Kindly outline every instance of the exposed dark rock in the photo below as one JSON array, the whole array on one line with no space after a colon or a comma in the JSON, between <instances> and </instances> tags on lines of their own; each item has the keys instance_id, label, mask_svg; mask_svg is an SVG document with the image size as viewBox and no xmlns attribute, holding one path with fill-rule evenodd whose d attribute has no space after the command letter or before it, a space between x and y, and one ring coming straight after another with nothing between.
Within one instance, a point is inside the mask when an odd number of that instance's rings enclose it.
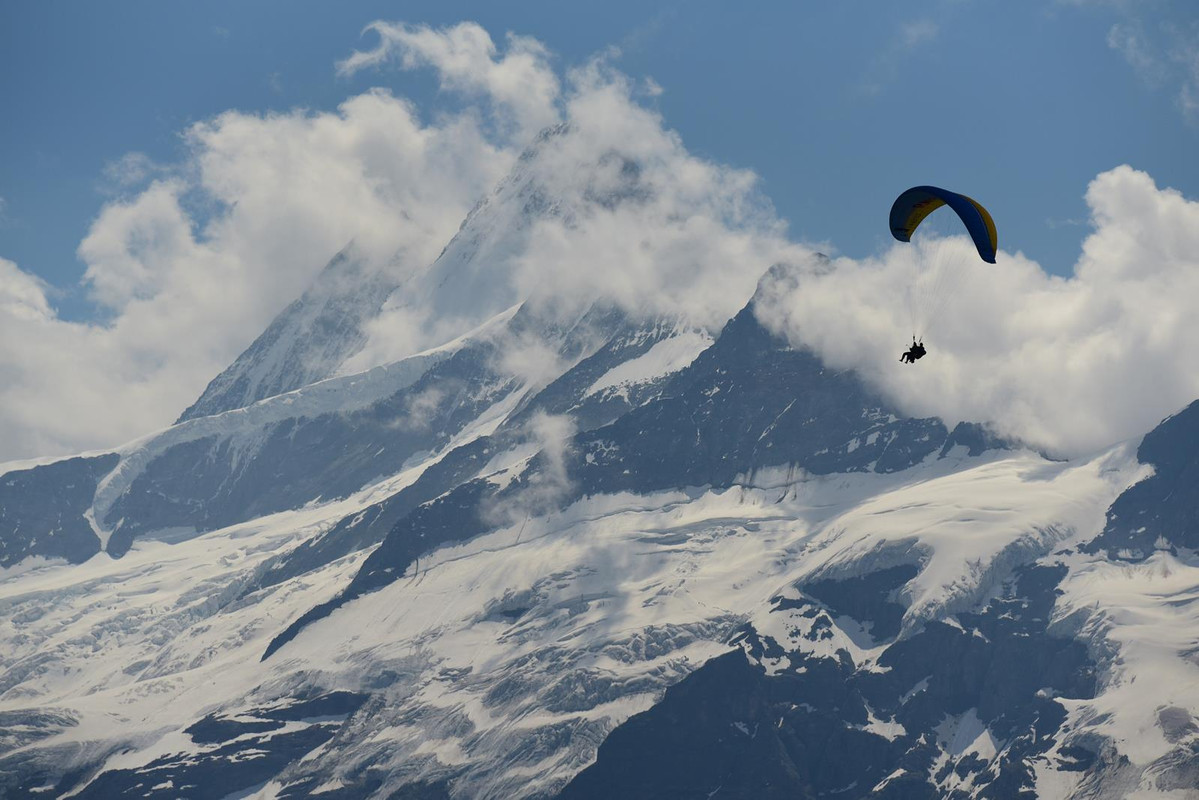
<instances>
[{"instance_id":1,"label":"exposed dark rock","mask_svg":"<svg viewBox=\"0 0 1199 800\"><path fill-rule=\"evenodd\" d=\"M9 567L29 557L61 558L73 563L82 563L100 551L100 540L84 515L91 507L99 481L117 465L119 458L115 453L92 457L77 457L0 475L0 568Z\"/></svg>"}]
</instances>

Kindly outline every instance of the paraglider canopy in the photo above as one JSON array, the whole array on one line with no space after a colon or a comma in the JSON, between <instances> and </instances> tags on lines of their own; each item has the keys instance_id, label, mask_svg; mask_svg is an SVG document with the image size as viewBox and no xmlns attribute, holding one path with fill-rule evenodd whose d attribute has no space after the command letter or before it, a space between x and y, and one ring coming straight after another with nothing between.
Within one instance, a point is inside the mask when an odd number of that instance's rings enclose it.
<instances>
[{"instance_id":1,"label":"paraglider canopy","mask_svg":"<svg viewBox=\"0 0 1199 800\"><path fill-rule=\"evenodd\" d=\"M960 218L972 239L980 257L985 261L992 264L996 263L997 233L993 220L985 208L969 197L933 186L918 186L906 190L895 200L890 213L890 228L893 235L899 241L908 242L916 229L929 214L944 205L949 206Z\"/></svg>"}]
</instances>

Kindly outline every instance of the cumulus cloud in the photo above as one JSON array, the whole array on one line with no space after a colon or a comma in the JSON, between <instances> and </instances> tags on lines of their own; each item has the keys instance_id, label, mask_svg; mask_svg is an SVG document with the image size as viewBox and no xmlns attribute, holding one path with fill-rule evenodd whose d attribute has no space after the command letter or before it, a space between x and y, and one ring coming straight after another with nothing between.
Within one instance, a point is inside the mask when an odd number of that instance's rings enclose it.
<instances>
[{"instance_id":1,"label":"cumulus cloud","mask_svg":"<svg viewBox=\"0 0 1199 800\"><path fill-rule=\"evenodd\" d=\"M550 297L563 308L563 298L603 299L638 315L678 315L703 326L718 327L751 296L762 265L807 254L808 250L787 240L785 225L759 190L757 175L694 157L658 114L634 102L635 88L627 79L599 60L571 73L565 112L569 133L550 141L538 162L544 184L569 212L541 220L520 258L515 279L521 296Z\"/></svg>"},{"instance_id":2,"label":"cumulus cloud","mask_svg":"<svg viewBox=\"0 0 1199 800\"><path fill-rule=\"evenodd\" d=\"M533 295L564 315L598 299L644 314L671 313L715 328L751 296L760 266L806 252L787 241L783 225L758 190L756 176L693 157L657 113L638 105L644 90L601 58L559 77L551 68L547 51L534 40L509 35L502 49L472 22L441 30L379 22L369 27L381 37L377 49L349 56L338 68L346 73L395 61L401 68L432 67L445 87L476 101L424 124L411 103L380 89L349 98L336 111L271 114L224 113L184 131L189 156L183 164L157 165L135 153L112 164L106 176L119 192L104 205L78 249L90 298L104 311L103 323L73 324L55 318L40 286L42 315L6 337L0 367L10 379L0 417L0 457L14 458L112 446L170 422L352 238L357 252L398 277L420 279L474 204L508 173L529 138L548 124L563 122L531 167L537 195L563 213L542 216L515 238L503 239L476 268L488 301L478 305L488 313L448 325L400 299L374 328L375 336L350 367L362 370L461 333L497 311ZM527 378L553 361L533 345L510 348L509 367ZM36 282L18 270L5 280L25 294Z\"/></svg>"},{"instance_id":3,"label":"cumulus cloud","mask_svg":"<svg viewBox=\"0 0 1199 800\"><path fill-rule=\"evenodd\" d=\"M549 53L541 43L533 38L507 34L505 51L501 54L488 32L476 23L463 23L447 29L435 29L428 26L376 21L365 28L380 38L374 49L356 52L338 63L339 74L346 75L395 61L407 70L428 65L436 69L444 88L475 93L494 103L506 125L518 139L525 140L557 120L556 104L560 91L558 79L548 63Z\"/></svg>"},{"instance_id":4,"label":"cumulus cloud","mask_svg":"<svg viewBox=\"0 0 1199 800\"><path fill-rule=\"evenodd\" d=\"M0 258L0 316L0 320L4 317L32 320L43 320L52 316L52 311L46 296L49 287L37 277L22 272L14 262Z\"/></svg>"},{"instance_id":5,"label":"cumulus cloud","mask_svg":"<svg viewBox=\"0 0 1199 800\"><path fill-rule=\"evenodd\" d=\"M898 356L911 328L902 297L924 254L916 247L897 244L880 258L857 261L843 259L801 270L771 287L762 300L763 318L798 344L814 347L833 367L854 367L911 413L993 423L1000 432L1065 455L1078 454L1145 433L1161 419L1199 396L1199 330L1193 323L1199 289L1199 205L1173 190L1159 188L1148 175L1123 165L1097 177L1086 192L1093 227L1071 278L1054 277L1020 254L1001 253L995 267L979 261L964 238L948 244L958 250L957 286L926 340L931 354L913 368L898 364Z\"/></svg>"},{"instance_id":6,"label":"cumulus cloud","mask_svg":"<svg viewBox=\"0 0 1199 800\"><path fill-rule=\"evenodd\" d=\"M352 97L330 112L293 111L285 114L225 113L184 130L188 158L162 169L136 154L113 164L106 177L121 190L150 179L149 186L113 197L103 206L77 250L86 267L84 283L100 319L87 325L60 320L53 313L49 288L8 261L0 274L1 375L5 378L0 416L0 460L113 446L169 423L313 278L352 239L360 256L402 277L431 263L474 203L508 170L520 149L507 139L498 139L476 108L441 114L424 124L410 102L379 89Z\"/></svg>"},{"instance_id":7,"label":"cumulus cloud","mask_svg":"<svg viewBox=\"0 0 1199 800\"><path fill-rule=\"evenodd\" d=\"M808 252L787 240L785 227L759 189L757 176L693 156L657 113L639 104L641 86L611 67L604 55L566 74L560 101L562 123L541 133L500 187L476 211L425 282L417 281L373 323L371 343L351 362L360 369L370 360L398 357L390 345L412 328L441 329L443 338L461 333L529 297L542 313L568 323L596 302L618 306L636 316L672 316L715 329L751 297L761 266ZM529 342L515 342L510 349L525 364L514 372L544 371L555 361ZM420 311L432 309L434 319L420 320Z\"/></svg>"}]
</instances>

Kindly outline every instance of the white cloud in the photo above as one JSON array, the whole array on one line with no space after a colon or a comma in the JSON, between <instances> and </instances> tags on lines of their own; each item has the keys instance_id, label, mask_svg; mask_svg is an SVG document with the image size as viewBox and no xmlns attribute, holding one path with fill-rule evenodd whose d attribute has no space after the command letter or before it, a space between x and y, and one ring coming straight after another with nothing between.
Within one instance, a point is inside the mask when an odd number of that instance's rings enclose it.
<instances>
[{"instance_id":1,"label":"white cloud","mask_svg":"<svg viewBox=\"0 0 1199 800\"><path fill-rule=\"evenodd\" d=\"M681 315L698 324L718 327L750 298L763 265L808 252L787 240L784 225L759 189L755 174L694 157L658 115L633 101L635 86L600 60L573 72L564 108L570 132L552 141L540 160L543 182L571 213L541 222L521 258L516 278L522 296L547 297L565 309L562 298L606 299L638 314Z\"/></svg>"},{"instance_id":2,"label":"white cloud","mask_svg":"<svg viewBox=\"0 0 1199 800\"><path fill-rule=\"evenodd\" d=\"M0 367L10 378L0 416L1 459L111 446L166 424L294 297L348 240L380 266L403 275L431 264L472 205L507 173L524 143L508 137L562 118L569 124L540 161L542 187L574 212L537 227L503 279L516 300L534 293L567 313L573 299L606 299L644 313L676 313L715 327L749 298L762 264L804 253L786 240L782 224L757 189L756 176L693 157L657 115L633 101L641 89L600 59L570 73L565 86L551 70L542 45L513 35L500 53L480 27L469 23L442 30L376 23L381 47L342 62L346 71L397 58L403 67L432 65L446 87L463 90L478 102L422 125L411 104L380 89L351 97L334 112L256 115L230 111L187 129L188 160L162 168L135 154L112 166L109 178L127 187L150 178L150 185L106 203L77 251L86 264L89 296L109 313L105 324L70 324L54 317L41 291L22 307L25 318L5 341ZM373 358L394 357L426 344L438 329L419 309L403 309L378 328L388 341L364 351ZM512 126L498 132L483 121L478 105L501 107ZM36 282L13 268L7 282L26 295ZM43 309L36 322L27 319L30 307Z\"/></svg>"},{"instance_id":3,"label":"white cloud","mask_svg":"<svg viewBox=\"0 0 1199 800\"><path fill-rule=\"evenodd\" d=\"M525 442L533 447L539 462L539 468L535 470L524 470L516 491L508 496L490 501L482 511L483 518L496 525L512 525L530 517L544 514L557 508L572 489L573 483L567 467L571 441L577 429L573 420L569 415L551 415L539 410L533 414L520 433Z\"/></svg>"},{"instance_id":4,"label":"white cloud","mask_svg":"<svg viewBox=\"0 0 1199 800\"><path fill-rule=\"evenodd\" d=\"M1199 204L1170 189L1159 189L1147 174L1123 166L1097 176L1086 192L1094 230L1086 239L1073 278L1052 277L1024 256L1001 253L995 267L979 262L964 239L952 244L962 250L959 287L926 340L931 354L914 366L900 365L897 359L910 330L902 298L918 248L898 244L877 260L837 260L831 269L809 271L795 284L779 283L764 302L763 315L796 342L812 345L833 367L855 367L911 413L994 423L1001 432L1064 454L1080 453L1144 433L1164 417L1199 396L1199 329L1193 324L1199 295Z\"/></svg>"},{"instance_id":5,"label":"white cloud","mask_svg":"<svg viewBox=\"0 0 1199 800\"><path fill-rule=\"evenodd\" d=\"M0 317L6 317L30 320L43 320L52 316L52 311L46 297L48 287L39 279L20 270L16 264L0 257Z\"/></svg>"},{"instance_id":6,"label":"white cloud","mask_svg":"<svg viewBox=\"0 0 1199 800\"><path fill-rule=\"evenodd\" d=\"M105 207L78 248L78 256L89 265L83 281L90 286L93 298L108 308L121 311L133 300L150 298L159 293L168 280L181 255L195 248L190 221L179 205L177 197L183 186L176 182L157 182L129 203L116 202Z\"/></svg>"},{"instance_id":7,"label":"white cloud","mask_svg":"<svg viewBox=\"0 0 1199 800\"><path fill-rule=\"evenodd\" d=\"M1107 39L1109 47L1121 54L1136 73L1148 86L1155 89L1168 85L1174 87L1175 101L1183 117L1189 123L1199 126L1199 23L1178 24L1170 21L1160 21L1148 26L1140 14L1144 9L1130 2L1109 3L1124 16L1124 20L1115 24L1110 28Z\"/></svg>"},{"instance_id":8,"label":"white cloud","mask_svg":"<svg viewBox=\"0 0 1199 800\"><path fill-rule=\"evenodd\" d=\"M110 168L108 178L119 183L161 176L140 191L111 200L100 211L77 251L87 265L85 281L90 297L105 313L103 322L80 324L58 320L46 298L47 288L8 261L1 275L0 374L5 379L0 410L0 460L110 447L169 423L351 239L369 260L400 273L429 265L475 201L507 171L519 151L486 131L475 110L436 115L432 123L422 124L410 102L378 90L349 98L336 111L257 115L231 111L187 129L188 160L159 171L135 154Z\"/></svg>"},{"instance_id":9,"label":"white cloud","mask_svg":"<svg viewBox=\"0 0 1199 800\"><path fill-rule=\"evenodd\" d=\"M347 75L396 60L405 69L430 66L437 70L444 88L481 94L493 102L500 117L519 141L524 142L537 132L557 121L556 102L560 92L558 79L548 63L549 53L541 43L531 38L508 34L505 52L501 55L487 31L475 23L462 23L447 29L434 29L428 26L375 21L365 29L378 35L379 43L369 51L358 51L336 65L340 74Z\"/></svg>"},{"instance_id":10,"label":"white cloud","mask_svg":"<svg viewBox=\"0 0 1199 800\"><path fill-rule=\"evenodd\" d=\"M450 300L439 296L423 304L440 308L438 323L461 319L446 335L458 334L528 297L541 301L544 312L572 318L595 300L619 305L637 314L681 316L696 324L717 328L750 298L763 265L807 252L787 240L784 226L760 192L756 175L694 157L657 114L635 102L641 87L615 70L601 57L568 74L560 104L565 124L539 140L533 156L522 159L515 175L479 214L468 233L468 246L450 251L445 268L455 269ZM415 316L413 306L399 302L377 321L371 343L354 361L354 368L369 366L368 361L399 355L388 348L399 332L429 324ZM543 371L553 362L526 342L509 347L527 366L511 369L527 377L531 366ZM547 206L529 220L522 209L529 204ZM508 209L500 214L492 202ZM421 298L419 289L406 296Z\"/></svg>"}]
</instances>

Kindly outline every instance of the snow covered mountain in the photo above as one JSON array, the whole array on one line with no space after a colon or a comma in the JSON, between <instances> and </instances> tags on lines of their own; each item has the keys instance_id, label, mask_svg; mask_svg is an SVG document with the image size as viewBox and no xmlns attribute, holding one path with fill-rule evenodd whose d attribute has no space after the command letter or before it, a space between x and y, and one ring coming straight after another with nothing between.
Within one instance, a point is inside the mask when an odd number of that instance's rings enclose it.
<instances>
[{"instance_id":1,"label":"snow covered mountain","mask_svg":"<svg viewBox=\"0 0 1199 800\"><path fill-rule=\"evenodd\" d=\"M1195 797L1199 779L1199 568L1196 551L1199 402L1144 437L1074 461L1054 461L972 425L906 417L852 371L830 370L814 352L791 346L758 319L759 295L716 332L677 318L639 316L601 301L573 309L521 297L512 278L531 226L546 214L567 218L578 208L545 189L540 156L568 131L559 128L540 139L501 187L474 211L437 261L401 283L329 289L357 269L345 255L170 427L113 451L12 469L0 477L0 797L929 797ZM402 309L434 309L435 346L364 372L347 373L377 317ZM637 169L623 165L595 202L638 202ZM812 267L773 267L759 293Z\"/></svg>"},{"instance_id":2,"label":"snow covered mountain","mask_svg":"<svg viewBox=\"0 0 1199 800\"><path fill-rule=\"evenodd\" d=\"M262 400L332 377L369 342L369 326L385 309L393 313L406 311L436 320L443 342L478 326L502 310L520 302L510 284L512 260L521 253L530 228L539 218L566 213L562 202L551 198L545 186L546 153L566 131L565 125L547 130L523 153L513 171L473 209L434 263L414 270L407 252L396 253L389 264L375 265L351 243L332 259L305 294L282 311L263 333L224 371L212 381L198 400L181 415L179 422L241 408Z\"/></svg>"},{"instance_id":3,"label":"snow covered mountain","mask_svg":"<svg viewBox=\"0 0 1199 800\"><path fill-rule=\"evenodd\" d=\"M378 313L398 284L391 272L374 268L350 245L334 257L303 296L284 309L260 336L225 370L212 380L199 399L180 416L179 422L245 407L257 401L293 390L332 376L346 360L359 352L369 338L365 327Z\"/></svg>"}]
</instances>

